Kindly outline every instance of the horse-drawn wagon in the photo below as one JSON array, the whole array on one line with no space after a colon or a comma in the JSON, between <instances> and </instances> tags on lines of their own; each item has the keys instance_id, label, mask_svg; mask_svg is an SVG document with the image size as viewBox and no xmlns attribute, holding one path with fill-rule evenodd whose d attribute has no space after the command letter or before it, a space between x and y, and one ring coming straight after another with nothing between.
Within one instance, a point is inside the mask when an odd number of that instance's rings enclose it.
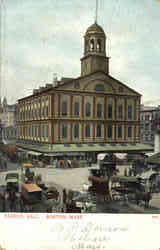
<instances>
[{"instance_id":1,"label":"horse-drawn wagon","mask_svg":"<svg viewBox=\"0 0 160 250\"><path fill-rule=\"evenodd\" d=\"M112 176L110 180L110 191L112 199L112 200L116 200L123 199L123 200L128 199L132 199L134 196L136 190L143 191L144 191L144 187L141 184L138 178L136 177L116 176Z\"/></svg>"}]
</instances>

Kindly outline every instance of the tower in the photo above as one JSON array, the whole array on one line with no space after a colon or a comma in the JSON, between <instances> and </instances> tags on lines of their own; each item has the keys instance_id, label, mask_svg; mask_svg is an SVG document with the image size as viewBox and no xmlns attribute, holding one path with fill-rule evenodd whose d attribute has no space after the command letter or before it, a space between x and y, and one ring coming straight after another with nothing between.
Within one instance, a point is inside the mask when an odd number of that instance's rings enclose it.
<instances>
[{"instance_id":1,"label":"tower","mask_svg":"<svg viewBox=\"0 0 160 250\"><path fill-rule=\"evenodd\" d=\"M84 55L82 59L81 57L81 76L84 76L95 72L98 71L105 72L103 73L108 74L109 72L109 57L106 56L106 36L104 31L102 27L98 25L96 21L95 22L95 23L88 28L85 34L84 39Z\"/></svg>"}]
</instances>

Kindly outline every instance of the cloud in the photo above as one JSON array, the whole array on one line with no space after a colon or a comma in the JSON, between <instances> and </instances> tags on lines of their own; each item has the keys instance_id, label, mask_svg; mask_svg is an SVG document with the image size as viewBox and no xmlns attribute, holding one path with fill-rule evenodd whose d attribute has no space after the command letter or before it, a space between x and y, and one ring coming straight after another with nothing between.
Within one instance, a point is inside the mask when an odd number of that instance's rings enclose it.
<instances>
[{"instance_id":1,"label":"cloud","mask_svg":"<svg viewBox=\"0 0 160 250\"><path fill-rule=\"evenodd\" d=\"M51 0L39 1L27 0L15 0L13 5L13 1L5 1L5 5L3 9L2 31L3 35L2 39L3 61L5 68L6 75L3 80L2 95L4 95L7 86L8 97L15 101L30 89L32 89L39 85L52 80L52 75L55 71L59 76L78 77L80 74L80 59L83 54L83 37L87 28L93 23L95 12L95 4L93 1L67 0L61 1ZM107 52L111 56L110 63L110 71L112 75L125 83L139 92L143 94L143 100L148 99L148 97L158 99L159 97L159 72L160 36L158 32L160 4L150 0L133 1L129 0L124 2L119 0L100 1L98 16L98 21L103 27L107 35ZM150 87L150 93L147 92ZM12 83L14 81L14 88Z\"/></svg>"}]
</instances>

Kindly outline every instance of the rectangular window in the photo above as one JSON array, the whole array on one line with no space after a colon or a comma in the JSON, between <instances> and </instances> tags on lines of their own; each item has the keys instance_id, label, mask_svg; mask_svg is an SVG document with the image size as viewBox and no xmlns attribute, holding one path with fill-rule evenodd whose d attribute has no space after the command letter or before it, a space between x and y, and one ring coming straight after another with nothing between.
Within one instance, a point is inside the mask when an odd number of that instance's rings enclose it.
<instances>
[{"instance_id":1,"label":"rectangular window","mask_svg":"<svg viewBox=\"0 0 160 250\"><path fill-rule=\"evenodd\" d=\"M49 113L49 108L50 107L46 106L46 117L48 117Z\"/></svg>"},{"instance_id":2,"label":"rectangular window","mask_svg":"<svg viewBox=\"0 0 160 250\"><path fill-rule=\"evenodd\" d=\"M78 117L79 115L79 103L76 102L74 105L74 116Z\"/></svg>"},{"instance_id":3,"label":"rectangular window","mask_svg":"<svg viewBox=\"0 0 160 250\"><path fill-rule=\"evenodd\" d=\"M128 128L128 137L131 138L132 136L132 127L130 125Z\"/></svg>"},{"instance_id":4,"label":"rectangular window","mask_svg":"<svg viewBox=\"0 0 160 250\"><path fill-rule=\"evenodd\" d=\"M42 126L42 132L41 132L43 139L45 135L44 130L44 123Z\"/></svg>"},{"instance_id":5,"label":"rectangular window","mask_svg":"<svg viewBox=\"0 0 160 250\"><path fill-rule=\"evenodd\" d=\"M86 136L86 137L90 137L90 125L86 125L86 132L85 130L86 134L85 132Z\"/></svg>"},{"instance_id":6,"label":"rectangular window","mask_svg":"<svg viewBox=\"0 0 160 250\"><path fill-rule=\"evenodd\" d=\"M112 125L108 125L108 138L111 139L112 137Z\"/></svg>"},{"instance_id":7,"label":"rectangular window","mask_svg":"<svg viewBox=\"0 0 160 250\"><path fill-rule=\"evenodd\" d=\"M102 104L98 103L97 106L97 117L100 118L101 118L102 114Z\"/></svg>"},{"instance_id":8,"label":"rectangular window","mask_svg":"<svg viewBox=\"0 0 160 250\"><path fill-rule=\"evenodd\" d=\"M101 125L97 125L97 137L101 137Z\"/></svg>"},{"instance_id":9,"label":"rectangular window","mask_svg":"<svg viewBox=\"0 0 160 250\"><path fill-rule=\"evenodd\" d=\"M112 105L113 104L108 104L108 119L112 119L113 112Z\"/></svg>"},{"instance_id":10,"label":"rectangular window","mask_svg":"<svg viewBox=\"0 0 160 250\"><path fill-rule=\"evenodd\" d=\"M91 113L91 104L90 103L86 103L86 116L89 117L90 117Z\"/></svg>"},{"instance_id":11,"label":"rectangular window","mask_svg":"<svg viewBox=\"0 0 160 250\"><path fill-rule=\"evenodd\" d=\"M37 131L37 125L35 125L35 134L34 132L35 136L36 138L38 134Z\"/></svg>"},{"instance_id":12,"label":"rectangular window","mask_svg":"<svg viewBox=\"0 0 160 250\"><path fill-rule=\"evenodd\" d=\"M39 123L38 128L38 136L40 139L41 135L41 125Z\"/></svg>"},{"instance_id":13,"label":"rectangular window","mask_svg":"<svg viewBox=\"0 0 160 250\"><path fill-rule=\"evenodd\" d=\"M74 138L79 138L79 124L75 124L74 127Z\"/></svg>"},{"instance_id":14,"label":"rectangular window","mask_svg":"<svg viewBox=\"0 0 160 250\"><path fill-rule=\"evenodd\" d=\"M65 115L63 116L67 115L67 102L65 100L62 104L62 115Z\"/></svg>"},{"instance_id":15,"label":"rectangular window","mask_svg":"<svg viewBox=\"0 0 160 250\"><path fill-rule=\"evenodd\" d=\"M34 125L32 125L32 137L34 137Z\"/></svg>"},{"instance_id":16,"label":"rectangular window","mask_svg":"<svg viewBox=\"0 0 160 250\"><path fill-rule=\"evenodd\" d=\"M62 127L62 138L67 138L67 134L68 130L67 132L68 128L66 124L63 124Z\"/></svg>"},{"instance_id":17,"label":"rectangular window","mask_svg":"<svg viewBox=\"0 0 160 250\"><path fill-rule=\"evenodd\" d=\"M123 107L121 103L119 106L118 104L118 119L122 119L123 115Z\"/></svg>"},{"instance_id":18,"label":"rectangular window","mask_svg":"<svg viewBox=\"0 0 160 250\"><path fill-rule=\"evenodd\" d=\"M29 137L31 137L31 126L29 126Z\"/></svg>"},{"instance_id":19,"label":"rectangular window","mask_svg":"<svg viewBox=\"0 0 160 250\"><path fill-rule=\"evenodd\" d=\"M122 126L118 126L118 138L122 138Z\"/></svg>"},{"instance_id":20,"label":"rectangular window","mask_svg":"<svg viewBox=\"0 0 160 250\"><path fill-rule=\"evenodd\" d=\"M46 138L50 137L49 136L49 128L48 124L45 125L46 131Z\"/></svg>"},{"instance_id":21,"label":"rectangular window","mask_svg":"<svg viewBox=\"0 0 160 250\"><path fill-rule=\"evenodd\" d=\"M128 119L131 120L132 120L132 105L128 105Z\"/></svg>"}]
</instances>

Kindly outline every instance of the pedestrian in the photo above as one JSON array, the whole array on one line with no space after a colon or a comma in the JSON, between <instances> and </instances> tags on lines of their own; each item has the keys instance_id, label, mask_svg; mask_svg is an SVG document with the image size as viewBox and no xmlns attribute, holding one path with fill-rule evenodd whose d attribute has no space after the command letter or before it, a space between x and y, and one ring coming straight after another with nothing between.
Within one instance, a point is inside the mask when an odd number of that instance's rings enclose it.
<instances>
[{"instance_id":1,"label":"pedestrian","mask_svg":"<svg viewBox=\"0 0 160 250\"><path fill-rule=\"evenodd\" d=\"M4 161L4 167L6 171L7 169L7 160Z\"/></svg>"},{"instance_id":2,"label":"pedestrian","mask_svg":"<svg viewBox=\"0 0 160 250\"><path fill-rule=\"evenodd\" d=\"M63 189L63 193L62 196L63 194L62 201L63 201L62 208L63 212L66 212L67 198L67 194L66 189Z\"/></svg>"},{"instance_id":3,"label":"pedestrian","mask_svg":"<svg viewBox=\"0 0 160 250\"><path fill-rule=\"evenodd\" d=\"M124 171L124 176L127 176L127 168L125 168Z\"/></svg>"},{"instance_id":4,"label":"pedestrian","mask_svg":"<svg viewBox=\"0 0 160 250\"><path fill-rule=\"evenodd\" d=\"M128 173L130 177L132 175L132 171L130 167Z\"/></svg>"},{"instance_id":5,"label":"pedestrian","mask_svg":"<svg viewBox=\"0 0 160 250\"><path fill-rule=\"evenodd\" d=\"M15 212L14 209L15 211L16 198L15 191L10 191L9 196L9 202L10 206L9 204L10 208L10 212Z\"/></svg>"},{"instance_id":6,"label":"pedestrian","mask_svg":"<svg viewBox=\"0 0 160 250\"><path fill-rule=\"evenodd\" d=\"M2 204L2 212L5 212L6 207L5 204L5 194L2 194L1 198Z\"/></svg>"},{"instance_id":7,"label":"pedestrian","mask_svg":"<svg viewBox=\"0 0 160 250\"><path fill-rule=\"evenodd\" d=\"M71 168L71 162L72 161L68 160L67 159L68 167Z\"/></svg>"}]
</instances>

